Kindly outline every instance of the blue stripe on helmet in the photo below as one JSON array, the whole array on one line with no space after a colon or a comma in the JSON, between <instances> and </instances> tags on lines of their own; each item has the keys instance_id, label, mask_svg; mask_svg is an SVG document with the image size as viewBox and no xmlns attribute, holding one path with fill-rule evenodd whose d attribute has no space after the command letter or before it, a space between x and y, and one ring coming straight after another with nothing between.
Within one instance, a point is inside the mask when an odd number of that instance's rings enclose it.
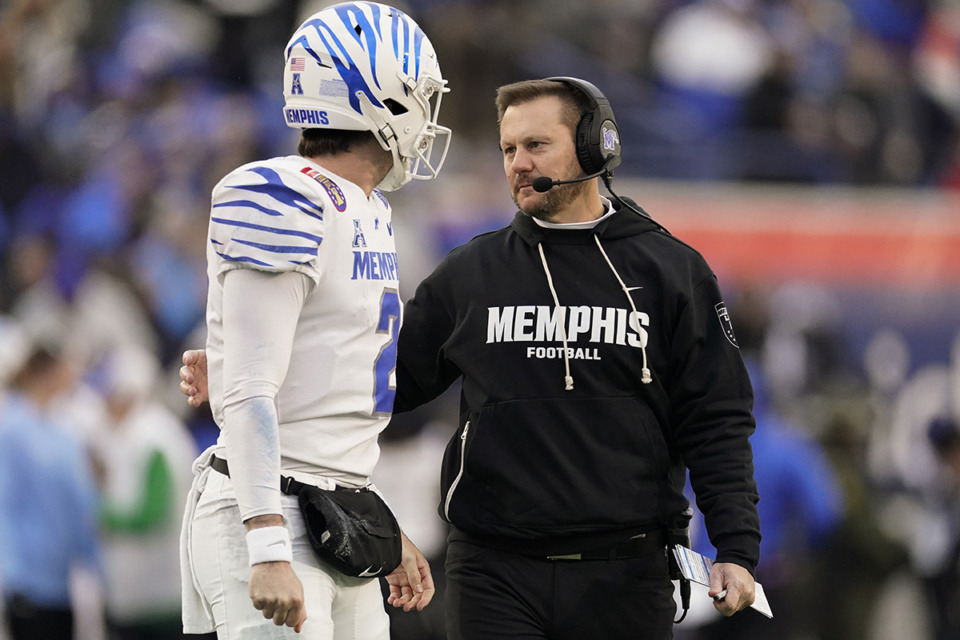
<instances>
[{"instance_id":1,"label":"blue stripe on helmet","mask_svg":"<svg viewBox=\"0 0 960 640\"><path fill-rule=\"evenodd\" d=\"M360 6L353 4L335 6L336 12L349 33L353 35L357 42L367 52L374 83L379 87L380 86L377 74L376 58L378 45L378 31L370 22ZM379 8L371 6L374 10L374 23L379 23ZM360 33L356 32L352 25L351 15L360 29Z\"/></svg>"},{"instance_id":2,"label":"blue stripe on helmet","mask_svg":"<svg viewBox=\"0 0 960 640\"><path fill-rule=\"evenodd\" d=\"M406 17L401 11L397 10L392 14L392 33L394 48L394 56L398 61L402 59L404 72L409 74L409 56L407 54L409 49L408 26ZM404 50L400 49L402 39Z\"/></svg>"},{"instance_id":3,"label":"blue stripe on helmet","mask_svg":"<svg viewBox=\"0 0 960 640\"><path fill-rule=\"evenodd\" d=\"M383 35L380 28L380 6L376 4L368 4L367 6L372 10L373 16L373 25L377 34L378 38L382 41L383 39Z\"/></svg>"},{"instance_id":4,"label":"blue stripe on helmet","mask_svg":"<svg viewBox=\"0 0 960 640\"><path fill-rule=\"evenodd\" d=\"M379 107L383 106L364 79L356 64L352 60L343 45L327 24L319 20L314 20L304 24L316 29L318 36L330 55L339 74L348 87L349 101L351 108L358 113L362 113L357 95L358 92L366 94L373 105ZM371 70L376 74L375 58L377 42L375 36L370 29L365 30L370 46L369 53ZM348 32L353 30L348 27ZM340 19L344 19L343 14Z\"/></svg>"},{"instance_id":5,"label":"blue stripe on helmet","mask_svg":"<svg viewBox=\"0 0 960 640\"><path fill-rule=\"evenodd\" d=\"M295 46L299 45L306 53L310 55L319 66L324 67L329 67L329 65L323 63L318 54L310 47L305 34L295 40L291 41L285 52L285 60L289 61L291 51ZM320 21L312 21L316 23Z\"/></svg>"},{"instance_id":6,"label":"blue stripe on helmet","mask_svg":"<svg viewBox=\"0 0 960 640\"><path fill-rule=\"evenodd\" d=\"M420 69L421 51L424 38L425 38L425 34L418 26L414 32L414 53L415 65L414 78L419 81Z\"/></svg>"},{"instance_id":7,"label":"blue stripe on helmet","mask_svg":"<svg viewBox=\"0 0 960 640\"><path fill-rule=\"evenodd\" d=\"M398 12L391 12L390 36L393 46L393 53L395 58L399 59L399 54L398 21Z\"/></svg>"}]
</instances>

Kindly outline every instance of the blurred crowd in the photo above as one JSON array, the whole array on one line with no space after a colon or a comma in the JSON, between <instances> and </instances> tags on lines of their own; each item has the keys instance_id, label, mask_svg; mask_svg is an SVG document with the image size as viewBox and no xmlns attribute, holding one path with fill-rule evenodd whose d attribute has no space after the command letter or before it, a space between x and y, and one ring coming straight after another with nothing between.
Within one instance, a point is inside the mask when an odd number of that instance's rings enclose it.
<instances>
[{"instance_id":1,"label":"blurred crowd","mask_svg":"<svg viewBox=\"0 0 960 640\"><path fill-rule=\"evenodd\" d=\"M956 3L936 0L611 0L596 3L558 2L556 10L544 10L542 3L519 3L530 9L509 54L524 72L582 74L596 79L616 107L625 141L624 162L643 175L685 179L905 185L957 185L959 153L956 124L960 115L960 22ZM493 41L491 32L476 50ZM515 18L506 8L500 13Z\"/></svg>"},{"instance_id":2,"label":"blurred crowd","mask_svg":"<svg viewBox=\"0 0 960 640\"><path fill-rule=\"evenodd\" d=\"M66 301L86 322L92 352L117 331L149 347L168 362L201 319L204 301L203 240L210 187L229 170L251 159L293 152L295 135L280 119L282 49L294 25L325 3L270 0L9 0L0 11L0 253L5 266L0 289L0 309L50 324L67 316L50 312ZM497 85L525 77L560 74L590 78L606 92L617 112L625 148L622 175L693 180L761 180L868 185L960 186L960 10L954 3L929 0L743 0L547 2L413 0L402 3L418 19L435 44L452 91L444 100L442 120L456 132L447 174L497 175L493 97ZM120 316L103 312L102 296L124 310Z\"/></svg>"},{"instance_id":3,"label":"blurred crowd","mask_svg":"<svg viewBox=\"0 0 960 640\"><path fill-rule=\"evenodd\" d=\"M952 339L943 345L943 359L919 365L904 334L891 326L872 331L859 358L854 357L842 324L842 292L809 283L786 283L764 297L749 289L736 290L730 310L739 321L738 339L754 384L757 431L753 439L763 538L757 580L763 584L775 616L772 621L755 614L720 620L704 598L681 629L680 640L718 640L722 638L849 639L891 640L901 638L944 640L960 637L960 373L960 323L951 318ZM713 551L696 516L692 530L693 547L711 558Z\"/></svg>"},{"instance_id":4,"label":"blurred crowd","mask_svg":"<svg viewBox=\"0 0 960 640\"><path fill-rule=\"evenodd\" d=\"M329 2L282 0L8 0L0 6L0 368L4 386L0 455L0 526L65 483L74 488L73 500L72 560L92 568L113 637L135 639L175 618L177 557L170 547L193 455L216 437L208 412L189 410L175 386L180 351L204 344L205 242L210 189L226 172L247 161L295 152L296 133L281 121L282 48L297 23ZM456 133L438 185L412 185L394 197L408 294L445 251L474 233L509 220L496 143L494 89L504 83L529 77L567 75L590 79L611 98L625 145L618 178L724 181L960 189L960 5L942 0L409 0L398 3L415 17L434 43L452 92L444 97L440 120ZM960 342L942 345L940 362L913 366L910 343L894 329L873 335L860 361L845 357L839 303L829 288L784 287L760 294L728 284L737 334L762 392L756 445L764 511L764 561L758 577L769 591L774 621L749 612L736 618L742 638L960 638ZM435 512L439 459L453 413L442 403L431 411L397 419L383 438L382 478L402 473L412 492L391 498L412 538L435 560L434 574L442 578L443 527ZM442 603L397 622L397 638L439 638ZM689 638L732 637L731 623L694 610L677 632ZM29 533L0 527L0 544L27 539L27 549L64 548L67 531ZM44 464L31 465L55 441L66 477L44 476ZM25 570L0 561L0 586ZM47 594L62 599L64 575L51 576Z\"/></svg>"}]
</instances>

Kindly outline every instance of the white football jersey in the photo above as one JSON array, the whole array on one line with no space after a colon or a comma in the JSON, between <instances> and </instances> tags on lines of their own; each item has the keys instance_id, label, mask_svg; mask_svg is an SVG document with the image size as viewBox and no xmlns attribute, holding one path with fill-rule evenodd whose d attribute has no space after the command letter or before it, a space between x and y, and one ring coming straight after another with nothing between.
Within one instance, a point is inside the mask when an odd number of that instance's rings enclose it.
<instances>
[{"instance_id":1,"label":"white football jersey","mask_svg":"<svg viewBox=\"0 0 960 640\"><path fill-rule=\"evenodd\" d=\"M250 268L268 272L298 271L310 277L317 285L308 293L297 325L289 368L277 397L282 470L317 474L354 484L370 477L379 454L377 437L390 419L395 391L396 341L401 319L397 260L389 203L376 189L368 199L360 188L302 157L291 156L247 164L228 174L214 189L207 252L208 263L207 350L211 406L216 422L223 428L223 362L222 289L220 277L231 268Z\"/></svg>"}]
</instances>

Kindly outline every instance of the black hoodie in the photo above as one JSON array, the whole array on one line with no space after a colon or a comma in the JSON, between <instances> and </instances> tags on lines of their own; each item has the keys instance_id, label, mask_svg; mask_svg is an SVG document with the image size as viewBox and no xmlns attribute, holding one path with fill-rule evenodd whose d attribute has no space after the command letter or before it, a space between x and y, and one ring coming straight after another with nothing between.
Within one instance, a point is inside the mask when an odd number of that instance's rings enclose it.
<instances>
[{"instance_id":1,"label":"black hoodie","mask_svg":"<svg viewBox=\"0 0 960 640\"><path fill-rule=\"evenodd\" d=\"M588 230L542 228L519 211L509 227L477 237L450 252L406 306L398 347L396 411L402 413L436 397L462 376L460 426L446 449L441 474L441 515L455 526L455 534L496 546L540 554L574 553L660 525L689 506L683 494L686 466L719 561L737 563L753 571L758 560L760 536L750 437L754 429L751 387L714 274L698 252L659 229L650 219L623 208ZM647 368L651 382L642 382Z\"/></svg>"}]
</instances>

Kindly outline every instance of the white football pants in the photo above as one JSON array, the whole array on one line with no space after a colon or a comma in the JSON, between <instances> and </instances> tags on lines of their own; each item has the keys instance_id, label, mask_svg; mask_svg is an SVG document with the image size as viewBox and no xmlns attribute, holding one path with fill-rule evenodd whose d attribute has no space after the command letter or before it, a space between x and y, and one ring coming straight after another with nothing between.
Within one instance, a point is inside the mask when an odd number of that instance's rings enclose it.
<instances>
[{"instance_id":1,"label":"white football pants","mask_svg":"<svg viewBox=\"0 0 960 640\"><path fill-rule=\"evenodd\" d=\"M197 504L192 522L191 553L194 574L203 596L211 608L219 640L389 640L389 620L378 580L353 578L321 565L310 545L295 496L283 496L283 514L292 540L293 568L303 585L307 617L299 635L289 627L277 626L252 605L248 591L250 569L243 525L230 478L208 468L205 486Z\"/></svg>"}]
</instances>

